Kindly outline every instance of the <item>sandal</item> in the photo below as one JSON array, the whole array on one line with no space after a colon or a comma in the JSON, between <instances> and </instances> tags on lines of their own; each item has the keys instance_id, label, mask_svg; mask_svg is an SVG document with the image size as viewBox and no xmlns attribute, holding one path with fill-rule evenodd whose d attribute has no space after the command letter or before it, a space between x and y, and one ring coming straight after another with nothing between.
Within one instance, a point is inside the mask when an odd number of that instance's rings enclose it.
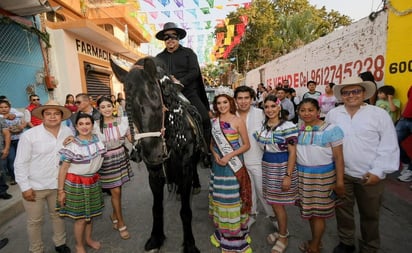
<instances>
[{"instance_id":1,"label":"sandal","mask_svg":"<svg viewBox=\"0 0 412 253\"><path fill-rule=\"evenodd\" d=\"M285 241L287 242L282 242L281 240L277 240L274 246L272 247L271 252L272 253L281 253L285 252L286 249L288 245L288 240ZM279 238L287 238L289 235L289 233L285 234L287 235L283 235L279 234Z\"/></svg>"},{"instance_id":2,"label":"sandal","mask_svg":"<svg viewBox=\"0 0 412 253\"><path fill-rule=\"evenodd\" d=\"M305 253L316 253L320 252L320 251L323 247L322 241L319 246L319 251L316 252L311 249L310 246L309 247L311 241L309 240L310 241L305 241L300 244L299 247L300 250Z\"/></svg>"},{"instance_id":3,"label":"sandal","mask_svg":"<svg viewBox=\"0 0 412 253\"><path fill-rule=\"evenodd\" d=\"M269 244L275 244L277 240L281 237L284 238L289 236L289 231L287 231L287 234L283 236L282 234L282 236L277 232L272 233L268 235L266 239Z\"/></svg>"},{"instance_id":4,"label":"sandal","mask_svg":"<svg viewBox=\"0 0 412 253\"><path fill-rule=\"evenodd\" d=\"M127 230L127 228L128 227L124 226L118 229L120 237L121 237L121 239L125 240L130 239L130 236Z\"/></svg>"},{"instance_id":5,"label":"sandal","mask_svg":"<svg viewBox=\"0 0 412 253\"><path fill-rule=\"evenodd\" d=\"M278 232L274 232L274 233L269 234L266 239L267 239L267 242L272 245L273 243L274 245L279 238L279 234Z\"/></svg>"},{"instance_id":6,"label":"sandal","mask_svg":"<svg viewBox=\"0 0 412 253\"><path fill-rule=\"evenodd\" d=\"M117 219L113 219L112 215L111 217L110 215L110 219L112 223L112 226L114 230L118 230L118 220Z\"/></svg>"}]
</instances>

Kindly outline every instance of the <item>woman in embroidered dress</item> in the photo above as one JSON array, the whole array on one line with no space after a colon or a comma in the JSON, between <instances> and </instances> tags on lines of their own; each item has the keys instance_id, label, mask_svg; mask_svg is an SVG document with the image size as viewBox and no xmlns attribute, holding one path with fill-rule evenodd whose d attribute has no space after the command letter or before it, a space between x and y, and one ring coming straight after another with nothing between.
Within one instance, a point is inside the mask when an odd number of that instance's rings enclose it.
<instances>
[{"instance_id":1,"label":"woman in embroidered dress","mask_svg":"<svg viewBox=\"0 0 412 253\"><path fill-rule=\"evenodd\" d=\"M79 114L75 121L77 134L73 141L59 151L62 163L59 171L58 182L58 200L56 209L62 217L69 217L75 220L74 227L74 234L76 242L76 253L86 253L84 245L85 243L90 247L97 250L101 247L100 242L96 241L92 239L92 218L101 215L104 203L100 185L98 171L103 161L103 154L105 150L104 144L92 133L94 121L90 115L86 114Z\"/></svg>"},{"instance_id":2,"label":"woman in embroidered dress","mask_svg":"<svg viewBox=\"0 0 412 253\"><path fill-rule=\"evenodd\" d=\"M209 190L209 215L213 220L216 229L214 234L210 238L212 244L216 247L220 247L223 252L252 252L250 245L249 230L247 226L249 217L247 209L251 207L251 201L250 180L249 183L249 194L242 188L243 182L240 182L234 172L228 163L233 158L238 158L241 166L244 163L241 154L248 150L250 146L245 124L240 118L235 115L236 109L235 102L233 98L233 91L227 88L218 88L213 103L213 107L217 117L212 120L212 137L211 150L213 157ZM216 142L218 136L226 141L228 152L221 152ZM248 176L244 167L235 173ZM241 139L242 145L238 141Z\"/></svg>"},{"instance_id":3,"label":"woman in embroidered dress","mask_svg":"<svg viewBox=\"0 0 412 253\"><path fill-rule=\"evenodd\" d=\"M104 155L104 160L101 168L99 171L101 184L103 189L109 189L111 194L111 199L113 211L110 217L112 221L113 229L118 231L121 238L125 240L131 238L128 232L123 218L121 201L122 193L122 185L130 180L133 175L132 169L129 160L127 150L124 145L126 137L131 142L131 135L129 129L128 121L126 117L113 117L113 104L110 98L103 96L97 102L98 109L101 115L101 119L95 123L95 132L101 141L105 144L107 151Z\"/></svg>"},{"instance_id":4,"label":"woman in embroidered dress","mask_svg":"<svg viewBox=\"0 0 412 253\"><path fill-rule=\"evenodd\" d=\"M309 253L320 253L321 241L325 228L325 219L333 216L335 206L339 199L338 197L344 197L344 170L343 149L342 145L343 141L343 131L337 126L325 122L319 119L320 107L317 100L310 98L306 98L300 104L298 108L298 113L304 124L302 126L299 131L297 150L297 165L299 177L299 199L298 203L301 211L301 218L309 220L312 235L312 239L303 243L298 247L304 252Z\"/></svg>"},{"instance_id":5,"label":"woman in embroidered dress","mask_svg":"<svg viewBox=\"0 0 412 253\"><path fill-rule=\"evenodd\" d=\"M265 120L261 130L254 133L255 138L264 152L262 160L263 194L268 204L272 206L278 220L279 232L269 234L267 238L268 242L274 245L271 251L273 253L280 253L284 252L288 244L287 215L284 205L294 205L297 197L298 183L297 172L295 168L296 162L296 147L298 131L297 127L291 122L286 120L281 114L282 109L279 99L274 95L268 95L264 101Z\"/></svg>"}]
</instances>

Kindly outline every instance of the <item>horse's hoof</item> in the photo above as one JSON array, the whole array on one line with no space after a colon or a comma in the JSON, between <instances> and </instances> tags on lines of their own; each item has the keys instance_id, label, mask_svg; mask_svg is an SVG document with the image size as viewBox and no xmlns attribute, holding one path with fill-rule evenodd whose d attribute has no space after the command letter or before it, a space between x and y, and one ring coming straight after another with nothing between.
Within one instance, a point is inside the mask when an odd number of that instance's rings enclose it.
<instances>
[{"instance_id":1,"label":"horse's hoof","mask_svg":"<svg viewBox=\"0 0 412 253\"><path fill-rule=\"evenodd\" d=\"M200 253L200 251L195 245L191 245L189 246L184 246L183 252L186 253Z\"/></svg>"},{"instance_id":2,"label":"horse's hoof","mask_svg":"<svg viewBox=\"0 0 412 253\"><path fill-rule=\"evenodd\" d=\"M163 236L157 237L153 237L149 238L145 245L145 252L150 252L150 253L154 252L155 253L160 251L160 249L164 242L166 238L164 235Z\"/></svg>"}]
</instances>

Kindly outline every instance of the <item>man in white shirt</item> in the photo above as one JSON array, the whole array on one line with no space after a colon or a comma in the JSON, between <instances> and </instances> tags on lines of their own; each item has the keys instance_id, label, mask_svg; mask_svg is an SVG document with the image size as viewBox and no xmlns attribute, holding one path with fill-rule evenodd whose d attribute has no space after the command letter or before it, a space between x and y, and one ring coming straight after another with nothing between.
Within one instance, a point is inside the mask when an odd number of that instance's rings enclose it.
<instances>
[{"instance_id":1,"label":"man in white shirt","mask_svg":"<svg viewBox=\"0 0 412 253\"><path fill-rule=\"evenodd\" d=\"M23 204L27 214L27 229L29 240L29 251L33 253L40 253L44 252L44 248L42 238L42 230L44 205L47 204L50 217L53 227L53 239L56 251L62 253L70 253L70 249L66 245L66 235L64 222L55 210L57 195L57 180L59 168L59 157L58 152L63 146L63 142L65 138L72 135L72 131L66 126L61 124L63 119L64 120L71 116L71 112L66 108L53 101L49 101L48 103L36 108L32 111L32 115L43 120L43 123L28 130L22 134L20 138L15 161L15 175L23 196Z\"/></svg>"},{"instance_id":2,"label":"man in white shirt","mask_svg":"<svg viewBox=\"0 0 412 253\"><path fill-rule=\"evenodd\" d=\"M334 93L337 99L343 102L343 106L332 109L326 116L326 121L337 125L344 131L343 148L345 167L345 175L344 179L345 189L345 198L342 206L336 208L336 215L340 244L334 248L334 253L351 253L355 251L355 236L356 228L353 208L356 201L360 215L360 225L362 237L359 252L366 253L377 253L380 247L379 222L379 210L381 205L384 188L384 180L387 174L397 171L399 167L399 150L395 128L388 113L381 108L367 104L363 102L375 94L376 90L375 83L368 81L364 81L359 77L351 77L345 79L343 84L333 86Z\"/></svg>"},{"instance_id":3,"label":"man in white shirt","mask_svg":"<svg viewBox=\"0 0 412 253\"><path fill-rule=\"evenodd\" d=\"M252 103L255 97L255 93L253 89L247 86L239 86L234 90L234 95L237 105L237 113L240 118L245 121L247 128L250 144L250 149L243 154L245 165L250 176L252 189L252 210L251 210L249 226L251 226L255 221L257 210L258 199L263 207L267 216L271 219L275 226L277 226L272 207L267 203L263 197L262 188L262 162L263 150L261 150L253 136L253 133L260 130L265 119L263 111L261 109L253 107Z\"/></svg>"}]
</instances>

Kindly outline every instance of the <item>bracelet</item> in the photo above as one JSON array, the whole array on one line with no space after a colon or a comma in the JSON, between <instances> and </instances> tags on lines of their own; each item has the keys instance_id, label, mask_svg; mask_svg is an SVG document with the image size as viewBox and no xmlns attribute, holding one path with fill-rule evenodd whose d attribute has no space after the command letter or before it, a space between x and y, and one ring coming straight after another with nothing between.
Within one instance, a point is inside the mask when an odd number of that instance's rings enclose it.
<instances>
[{"instance_id":1,"label":"bracelet","mask_svg":"<svg viewBox=\"0 0 412 253\"><path fill-rule=\"evenodd\" d=\"M284 176L290 177L290 173L286 172L285 172Z\"/></svg>"}]
</instances>

